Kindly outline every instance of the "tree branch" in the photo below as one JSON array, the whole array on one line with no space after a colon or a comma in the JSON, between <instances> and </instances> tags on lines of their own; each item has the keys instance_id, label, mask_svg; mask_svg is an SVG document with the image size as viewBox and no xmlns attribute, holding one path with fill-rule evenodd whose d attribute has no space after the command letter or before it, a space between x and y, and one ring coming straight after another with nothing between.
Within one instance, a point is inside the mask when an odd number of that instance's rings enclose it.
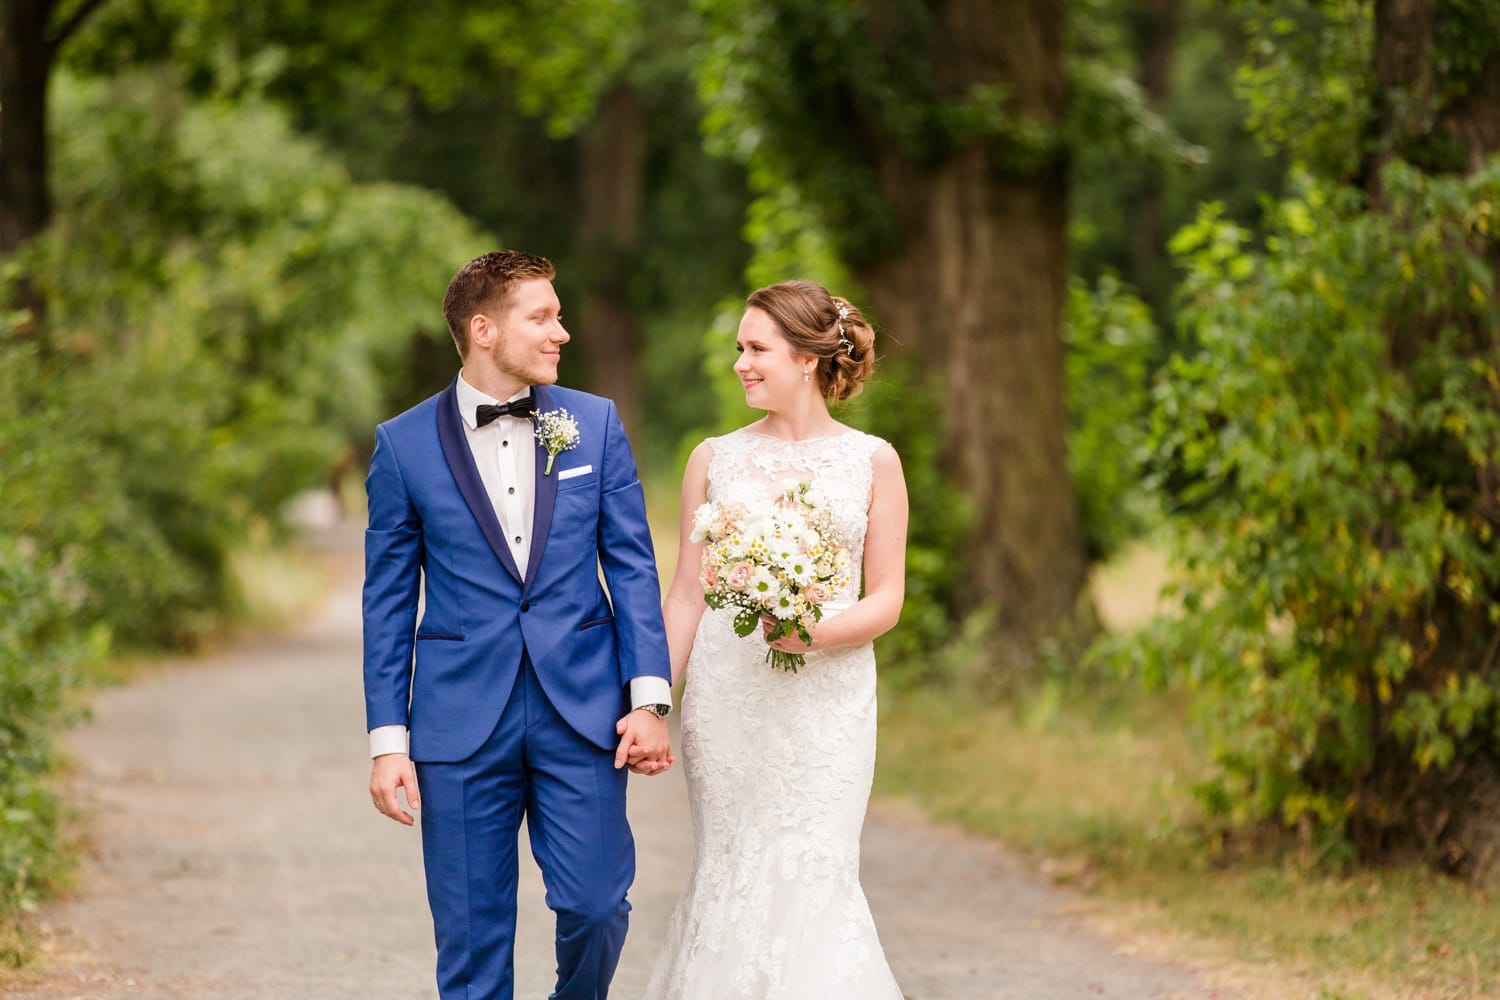
<instances>
[{"instance_id":1,"label":"tree branch","mask_svg":"<svg viewBox=\"0 0 1500 1000\"><path fill-rule=\"evenodd\" d=\"M91 16L109 0L82 0L69 17L57 30L43 40L53 56L61 47L83 24Z\"/></svg>"}]
</instances>

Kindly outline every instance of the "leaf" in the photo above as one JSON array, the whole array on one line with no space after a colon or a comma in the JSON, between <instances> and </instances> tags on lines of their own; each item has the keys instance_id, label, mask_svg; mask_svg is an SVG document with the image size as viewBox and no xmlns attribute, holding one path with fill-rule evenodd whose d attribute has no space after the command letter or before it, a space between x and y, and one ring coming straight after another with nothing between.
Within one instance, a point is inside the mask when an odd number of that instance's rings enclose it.
<instances>
[{"instance_id":1,"label":"leaf","mask_svg":"<svg viewBox=\"0 0 1500 1000\"><path fill-rule=\"evenodd\" d=\"M738 637L747 637L756 630L760 620L759 616L754 612L749 610L744 610L737 615L734 621L734 631Z\"/></svg>"}]
</instances>

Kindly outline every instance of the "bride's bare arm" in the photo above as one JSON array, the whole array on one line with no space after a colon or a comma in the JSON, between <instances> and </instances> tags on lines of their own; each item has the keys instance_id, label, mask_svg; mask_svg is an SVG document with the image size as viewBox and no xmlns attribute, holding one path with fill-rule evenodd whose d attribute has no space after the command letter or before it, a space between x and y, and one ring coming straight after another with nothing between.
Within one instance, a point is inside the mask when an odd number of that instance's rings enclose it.
<instances>
[{"instance_id":1,"label":"bride's bare arm","mask_svg":"<svg viewBox=\"0 0 1500 1000\"><path fill-rule=\"evenodd\" d=\"M681 494L680 541L676 568L662 607L670 656L672 683L675 689L681 679L701 617L706 606L699 578L703 543L691 541L695 510L707 501L707 474L713 450L707 441L698 445L691 454L685 468Z\"/></svg>"},{"instance_id":2,"label":"bride's bare arm","mask_svg":"<svg viewBox=\"0 0 1500 1000\"><path fill-rule=\"evenodd\" d=\"M908 497L900 460L893 448L886 443L872 455L872 496L869 511L863 563L864 596L853 606L826 621L817 623L810 631L814 642L807 646L795 633L771 645L789 652L800 652L863 644L886 632L896 624L904 601L905 555L908 521Z\"/></svg>"}]
</instances>

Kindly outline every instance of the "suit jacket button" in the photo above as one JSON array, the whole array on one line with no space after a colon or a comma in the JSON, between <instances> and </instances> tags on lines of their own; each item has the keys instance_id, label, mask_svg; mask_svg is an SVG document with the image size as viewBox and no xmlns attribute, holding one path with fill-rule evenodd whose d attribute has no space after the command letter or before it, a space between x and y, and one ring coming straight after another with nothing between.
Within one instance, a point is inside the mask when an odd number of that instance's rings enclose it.
<instances>
[{"instance_id":1,"label":"suit jacket button","mask_svg":"<svg viewBox=\"0 0 1500 1000\"><path fill-rule=\"evenodd\" d=\"M529 600L523 600L520 605L520 609L523 613L529 611L531 605L530 604Z\"/></svg>"}]
</instances>

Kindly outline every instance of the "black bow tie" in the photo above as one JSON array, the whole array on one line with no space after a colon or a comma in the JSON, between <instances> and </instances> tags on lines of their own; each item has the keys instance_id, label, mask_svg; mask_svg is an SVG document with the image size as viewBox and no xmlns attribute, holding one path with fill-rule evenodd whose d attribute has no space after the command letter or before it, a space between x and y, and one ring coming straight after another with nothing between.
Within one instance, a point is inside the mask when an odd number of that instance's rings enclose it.
<instances>
[{"instance_id":1,"label":"black bow tie","mask_svg":"<svg viewBox=\"0 0 1500 1000\"><path fill-rule=\"evenodd\" d=\"M534 396L529 396L502 404L481 404L476 409L476 426L481 427L503 416L511 416L525 418L531 417L536 411L536 404Z\"/></svg>"}]
</instances>

